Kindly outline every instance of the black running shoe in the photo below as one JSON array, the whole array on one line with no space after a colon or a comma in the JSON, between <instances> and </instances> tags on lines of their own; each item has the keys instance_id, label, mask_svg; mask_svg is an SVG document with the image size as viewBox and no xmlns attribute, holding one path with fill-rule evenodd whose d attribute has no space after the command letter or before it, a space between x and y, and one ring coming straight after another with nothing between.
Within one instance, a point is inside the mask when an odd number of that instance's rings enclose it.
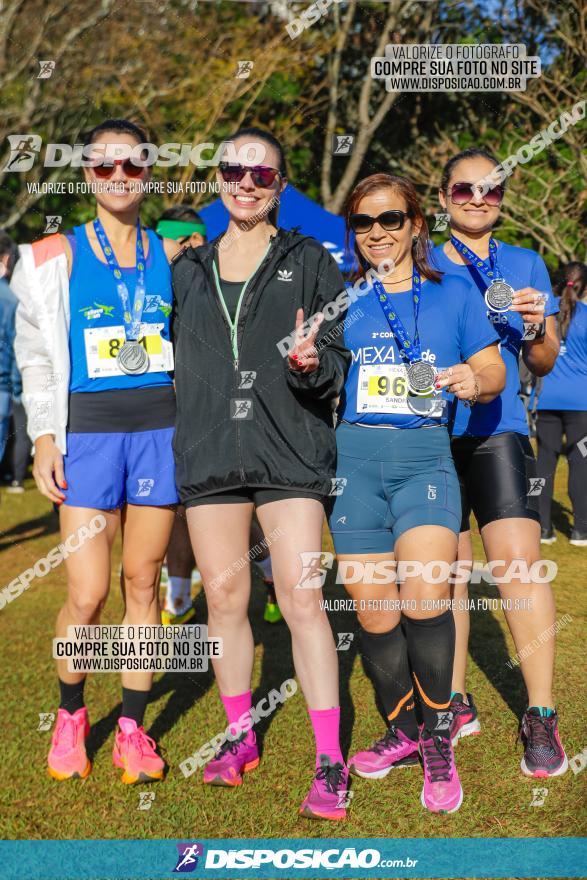
<instances>
[{"instance_id":1,"label":"black running shoe","mask_svg":"<svg viewBox=\"0 0 587 880\"><path fill-rule=\"evenodd\" d=\"M568 768L568 760L561 742L558 731L558 717L556 711L548 717L541 715L538 707L532 707L526 711L522 719L519 736L524 746L524 755L521 762L522 772L527 776L542 778L563 775Z\"/></svg>"}]
</instances>

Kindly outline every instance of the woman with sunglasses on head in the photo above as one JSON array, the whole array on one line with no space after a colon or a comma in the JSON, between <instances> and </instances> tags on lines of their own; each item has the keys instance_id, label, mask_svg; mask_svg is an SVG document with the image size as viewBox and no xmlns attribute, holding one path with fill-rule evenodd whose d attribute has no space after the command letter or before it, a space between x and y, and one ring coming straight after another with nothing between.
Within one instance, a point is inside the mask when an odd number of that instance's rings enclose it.
<instances>
[{"instance_id":1,"label":"woman with sunglasses on head","mask_svg":"<svg viewBox=\"0 0 587 880\"><path fill-rule=\"evenodd\" d=\"M29 433L35 445L34 476L40 492L58 506L63 540L78 535L76 550L65 558L68 594L57 620L57 637L66 638L68 626L97 624L110 589L112 547L119 526L123 532L121 586L125 603L124 625L159 624L158 587L161 566L171 531L177 498L171 445L175 415L175 397L169 372L174 366L168 327L172 296L169 261L179 248L141 225L139 212L149 172L142 153L137 164L131 151L147 139L142 128L124 119L109 119L94 127L84 140L89 164L83 174L96 195L96 218L66 233L53 235L23 247L17 284L20 300L16 348L23 379ZM122 709L113 751L114 765L123 770L123 783L145 782L163 778L164 763L142 724L152 682L152 672L122 672ZM48 760L49 773L54 779L85 778L92 769L84 748L90 725L84 701L85 674L69 673L66 660L57 661L61 699ZM82 542L90 527L92 539Z\"/></svg>"},{"instance_id":2,"label":"woman with sunglasses on head","mask_svg":"<svg viewBox=\"0 0 587 880\"><path fill-rule=\"evenodd\" d=\"M490 405L468 409L457 403L452 430L452 450L461 486L462 512L459 560L472 560L469 516L474 511L493 576L508 583L498 583L502 599L506 600L505 615L518 653L556 623L554 599L549 583L533 583L524 573L506 574L515 560L523 559L529 568L541 558L538 497L530 492L530 480L536 476L536 464L529 440L526 415L519 393L519 353L530 371L541 377L552 369L559 349L555 318L557 310L545 264L536 252L504 243L493 237L504 193L495 157L483 150L470 149L451 157L443 171L439 198L450 219L451 239L434 249L435 264L443 271L457 274L469 283L469 298L482 303L500 338L500 347L507 371L506 388ZM562 775L569 765L558 734L558 721L552 694L555 638L549 638L520 663L528 695L528 707L520 724L524 750L521 767L525 775L540 777ZM456 646L451 707L453 714L452 740L481 730L472 696L466 692L465 678L470 615L466 608L467 584L456 584Z\"/></svg>"},{"instance_id":3,"label":"woman with sunglasses on head","mask_svg":"<svg viewBox=\"0 0 587 880\"><path fill-rule=\"evenodd\" d=\"M553 369L544 379L537 399L537 473L546 481L539 497L542 535L540 542L550 544L556 541L551 520L551 508L557 462L563 449L568 461L568 490L573 512L573 526L569 544L579 547L587 547L587 451L584 446L587 435L587 266L579 262L570 262L565 267L557 291L560 309L559 318L560 353ZM566 441L563 447L563 435Z\"/></svg>"},{"instance_id":4,"label":"woman with sunglasses on head","mask_svg":"<svg viewBox=\"0 0 587 880\"><path fill-rule=\"evenodd\" d=\"M339 747L339 703L337 654L325 610L321 606L320 574L305 578L303 559L320 560L325 497L331 491L336 452L331 402L340 394L350 356L342 343L339 307L333 302L345 286L333 259L315 239L277 228L277 206L286 182L285 157L280 143L267 132L248 127L232 136L218 174L229 222L225 233L204 248L187 249L174 265L177 422L174 444L178 485L207 598L209 635L223 638L223 656L212 663L232 734L204 769L204 783L235 787L260 761L250 713L254 642L248 616L250 590L249 539L253 508L269 543L277 601L291 632L294 664L306 701L316 741L315 777L299 813L310 818L343 819L348 774Z\"/></svg>"},{"instance_id":5,"label":"woman with sunglasses on head","mask_svg":"<svg viewBox=\"0 0 587 880\"><path fill-rule=\"evenodd\" d=\"M389 723L387 732L370 748L349 759L350 771L365 778L382 778L394 767L416 762L419 750L424 764L423 806L434 812L454 812L460 808L462 793L449 734L449 709L454 648L454 622L450 610L449 571L456 558L460 508L458 482L451 457L447 423L447 392L472 406L492 399L503 386L505 371L497 349L497 338L479 302L467 296L468 286L462 280L434 271L429 262L430 243L425 219L414 185L406 178L383 173L364 178L350 194L345 210L347 225L354 233L359 269L346 320L345 340L354 355L339 406L337 478L342 486L329 519L340 570L359 567L365 574L362 582L346 583L347 591L357 604L363 662ZM413 701L419 702L423 723L419 730ZM425 571L440 565L432 583ZM394 559L398 566L398 587L393 572Z\"/></svg>"}]
</instances>

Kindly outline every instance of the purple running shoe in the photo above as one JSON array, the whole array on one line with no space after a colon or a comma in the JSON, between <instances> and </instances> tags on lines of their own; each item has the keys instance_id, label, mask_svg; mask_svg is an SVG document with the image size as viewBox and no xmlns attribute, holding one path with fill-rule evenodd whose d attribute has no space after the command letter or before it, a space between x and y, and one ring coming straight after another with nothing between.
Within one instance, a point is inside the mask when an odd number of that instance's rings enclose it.
<instances>
[{"instance_id":1,"label":"purple running shoe","mask_svg":"<svg viewBox=\"0 0 587 880\"><path fill-rule=\"evenodd\" d=\"M349 776L347 768L340 762L333 764L327 755L320 755L320 767L316 770L314 779L310 790L299 810L300 815L307 818L339 821L345 819L349 796L348 784Z\"/></svg>"},{"instance_id":2,"label":"purple running shoe","mask_svg":"<svg viewBox=\"0 0 587 880\"><path fill-rule=\"evenodd\" d=\"M243 784L243 774L253 770L259 765L259 755L255 736L251 733L251 739L247 741L250 732L243 732L237 740L228 740L221 746L215 756L204 768L204 783L215 785L233 787Z\"/></svg>"}]
</instances>

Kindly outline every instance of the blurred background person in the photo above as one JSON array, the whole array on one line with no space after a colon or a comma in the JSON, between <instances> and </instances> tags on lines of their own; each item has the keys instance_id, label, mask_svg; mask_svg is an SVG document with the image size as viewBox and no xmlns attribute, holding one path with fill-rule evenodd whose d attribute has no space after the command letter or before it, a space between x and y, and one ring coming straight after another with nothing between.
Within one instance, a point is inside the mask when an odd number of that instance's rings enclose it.
<instances>
[{"instance_id":1,"label":"blurred background person","mask_svg":"<svg viewBox=\"0 0 587 880\"><path fill-rule=\"evenodd\" d=\"M560 340L560 352L552 371L544 377L536 406L537 414L538 473L545 481L540 496L541 542L548 545L556 541L551 518L551 511L555 474L559 455L564 452L568 461L568 492L572 507L573 521L570 543L578 547L587 547L587 266L579 262L570 262L565 266L556 291L560 298L560 309L558 321Z\"/></svg>"},{"instance_id":2,"label":"blurred background person","mask_svg":"<svg viewBox=\"0 0 587 880\"><path fill-rule=\"evenodd\" d=\"M10 431L10 421L14 388L18 381L18 373L14 351L15 321L16 308L18 302L16 297L9 287L9 281L18 257L18 249L16 244L4 230L0 230L0 460L2 459Z\"/></svg>"}]
</instances>

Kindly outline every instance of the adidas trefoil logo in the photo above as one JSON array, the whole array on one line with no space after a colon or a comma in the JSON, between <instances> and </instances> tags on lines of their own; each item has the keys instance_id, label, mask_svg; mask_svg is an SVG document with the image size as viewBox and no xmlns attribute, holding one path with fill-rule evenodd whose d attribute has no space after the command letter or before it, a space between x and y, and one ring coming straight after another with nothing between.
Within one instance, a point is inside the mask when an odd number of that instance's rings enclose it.
<instances>
[{"instance_id":1,"label":"adidas trefoil logo","mask_svg":"<svg viewBox=\"0 0 587 880\"><path fill-rule=\"evenodd\" d=\"M278 280L287 282L291 282L293 279L293 272L286 269L278 270Z\"/></svg>"}]
</instances>

